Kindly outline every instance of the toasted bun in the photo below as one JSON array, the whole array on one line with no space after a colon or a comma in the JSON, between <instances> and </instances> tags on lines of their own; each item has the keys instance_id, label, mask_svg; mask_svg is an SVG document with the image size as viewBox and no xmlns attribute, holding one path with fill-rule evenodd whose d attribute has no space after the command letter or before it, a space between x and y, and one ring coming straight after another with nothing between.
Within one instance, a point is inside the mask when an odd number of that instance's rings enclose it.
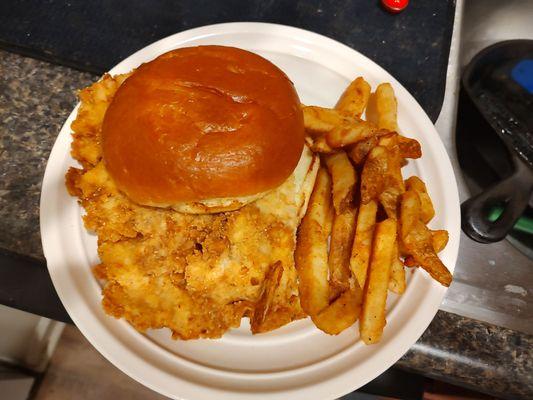
<instances>
[{"instance_id":1,"label":"toasted bun","mask_svg":"<svg viewBox=\"0 0 533 400\"><path fill-rule=\"evenodd\" d=\"M284 182L291 174L298 163L304 144L303 118L298 97L293 85L281 70L265 59L253 53L236 48L217 46L201 46L178 49L164 54L152 61L142 65L121 85L106 112L102 129L104 159L108 170L119 188L135 202L145 205L188 209L186 204L210 204L225 210L224 203L233 209L255 199Z\"/></svg>"}]
</instances>

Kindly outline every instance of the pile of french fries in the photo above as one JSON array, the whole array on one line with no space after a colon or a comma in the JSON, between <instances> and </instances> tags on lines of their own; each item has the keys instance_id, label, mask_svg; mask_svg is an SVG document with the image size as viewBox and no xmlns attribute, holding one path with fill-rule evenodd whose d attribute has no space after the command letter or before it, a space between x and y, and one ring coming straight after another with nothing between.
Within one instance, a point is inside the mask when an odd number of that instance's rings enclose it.
<instances>
[{"instance_id":1,"label":"pile of french fries","mask_svg":"<svg viewBox=\"0 0 533 400\"><path fill-rule=\"evenodd\" d=\"M379 343L386 321L386 303L388 291L401 295L406 289L405 267L421 267L442 285L449 286L453 277L437 255L448 243L448 233L444 230L432 231L426 226L436 213L424 182L414 175L405 181L400 170L409 160L421 157L421 147L417 140L400 135L397 120L397 102L392 86L388 83L380 84L372 94L370 85L360 76L348 86L333 109L302 105L308 145L313 151L321 154L321 164L307 210L298 231L295 259L299 278L300 301L303 309L310 316L317 327L329 334L338 334L359 320L360 337L367 344Z\"/></svg>"}]
</instances>

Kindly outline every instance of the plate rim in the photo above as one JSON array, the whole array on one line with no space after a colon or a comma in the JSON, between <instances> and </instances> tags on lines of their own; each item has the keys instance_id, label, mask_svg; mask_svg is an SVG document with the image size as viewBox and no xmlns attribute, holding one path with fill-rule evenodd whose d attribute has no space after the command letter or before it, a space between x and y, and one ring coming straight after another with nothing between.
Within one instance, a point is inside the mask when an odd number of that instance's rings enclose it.
<instances>
[{"instance_id":1,"label":"plate rim","mask_svg":"<svg viewBox=\"0 0 533 400\"><path fill-rule=\"evenodd\" d=\"M179 47L188 40L231 33L242 34L248 32L273 34L268 30L275 30L283 36L290 33L311 41L316 40L322 42L334 50L351 53L347 57L356 56L363 59L380 73L391 77L390 81L403 91L415 104L417 108L416 112L429 122L436 134L431 139L443 164L443 172L454 189L447 193L447 197L454 201L449 205L452 219L448 226L454 228L450 235L449 252L453 261L449 266L452 272L456 262L458 253L460 225L459 198L456 180L451 163L444 145L431 121L413 96L389 73L381 66L357 51L329 37L299 28L278 24L258 22L234 22L208 25L180 32L159 40L139 50L120 62L109 71L111 75L131 69L128 65L141 54L168 46ZM75 324L96 349L115 366L134 379L155 391L173 398L182 398L180 394L163 389L165 379L178 380L183 386L185 382L192 385L193 392L204 390L203 396L229 394L229 398L249 398L253 397L282 398L290 395L300 398L306 398L324 394L321 398L334 398L346 393L347 381L354 369L346 370L332 378L300 388L271 392L227 392L187 381L175 376L162 376L157 379L147 380L132 367L103 347L93 331L88 328L82 318L77 315L68 300L72 296L64 292L64 276L59 276L54 272L53 262L46 263L55 288L61 300ZM419 304L418 310L423 307L425 318L411 318L408 333L406 323L400 332L405 338L398 346L393 339L382 345L380 355L384 354L383 349L393 347L384 359L376 360L382 362L381 367L366 372L363 379L359 379L359 387L376 377L398 360L419 338L433 319L447 290L434 282L427 282L431 287L431 301ZM70 141L70 135L66 138L60 135L65 130L70 131L70 123L79 108L78 104L64 123L53 147L48 160L41 190L40 209L40 225L43 250L46 260L54 261L48 231L51 223L49 210L51 205L49 192L55 187L49 183L53 178L49 160L66 155L56 154L60 147L56 146L61 139ZM113 337L114 340L127 348L124 343ZM323 392L328 385L331 390ZM354 390L353 384L349 390Z\"/></svg>"}]
</instances>

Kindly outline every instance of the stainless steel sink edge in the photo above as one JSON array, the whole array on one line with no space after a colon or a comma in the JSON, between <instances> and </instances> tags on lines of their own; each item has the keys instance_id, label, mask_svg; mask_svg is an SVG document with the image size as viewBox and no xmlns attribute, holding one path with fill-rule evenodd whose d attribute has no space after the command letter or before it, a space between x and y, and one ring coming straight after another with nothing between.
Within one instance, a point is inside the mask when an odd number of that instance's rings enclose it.
<instances>
[{"instance_id":1,"label":"stainless steel sink edge","mask_svg":"<svg viewBox=\"0 0 533 400\"><path fill-rule=\"evenodd\" d=\"M461 234L459 255L454 273L454 280L439 309L511 329L533 334L533 261L520 252L507 241L487 245L474 242L463 234ZM457 107L461 72L462 32L463 28L464 4L463 0L457 0L456 10L446 82L446 89L441 113L435 125L448 152L456 176L461 202L469 196L457 158L455 138ZM465 53L472 53L470 48Z\"/></svg>"}]
</instances>

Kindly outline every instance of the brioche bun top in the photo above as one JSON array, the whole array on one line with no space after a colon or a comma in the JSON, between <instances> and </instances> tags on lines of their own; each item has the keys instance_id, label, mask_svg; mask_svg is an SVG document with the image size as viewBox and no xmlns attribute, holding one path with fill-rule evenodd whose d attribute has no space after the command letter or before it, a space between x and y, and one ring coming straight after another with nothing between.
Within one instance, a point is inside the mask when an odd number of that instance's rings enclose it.
<instances>
[{"instance_id":1,"label":"brioche bun top","mask_svg":"<svg viewBox=\"0 0 533 400\"><path fill-rule=\"evenodd\" d=\"M103 154L106 167L120 190L137 203L150 206L169 207L186 203L217 199L253 198L278 186L290 176L298 163L304 144L303 117L298 96L291 81L278 67L256 54L237 48L218 46L200 46L172 50L139 67L119 88L106 112L102 129Z\"/></svg>"}]
</instances>

